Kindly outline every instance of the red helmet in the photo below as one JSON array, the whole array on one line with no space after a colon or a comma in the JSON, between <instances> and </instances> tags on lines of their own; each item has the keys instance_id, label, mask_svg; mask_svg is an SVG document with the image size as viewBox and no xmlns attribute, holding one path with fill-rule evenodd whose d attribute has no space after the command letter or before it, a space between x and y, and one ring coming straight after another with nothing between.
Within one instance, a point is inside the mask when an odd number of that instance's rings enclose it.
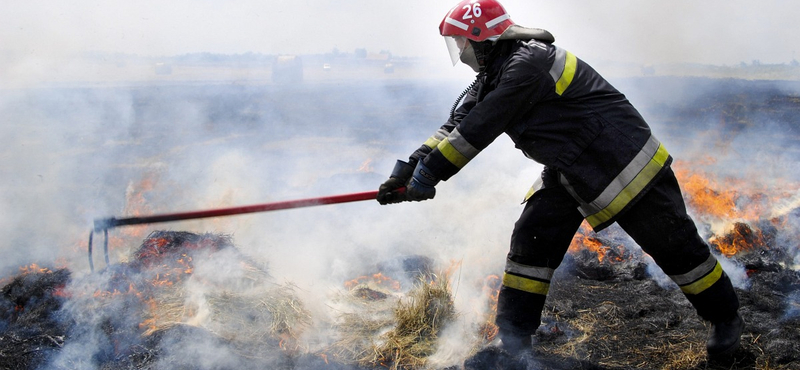
<instances>
[{"instance_id":1,"label":"red helmet","mask_svg":"<svg viewBox=\"0 0 800 370\"><path fill-rule=\"evenodd\" d=\"M502 5L497 0L462 0L448 12L439 27L440 33L445 39L451 59L454 65L465 56L464 63L469 65L474 69L479 70L482 63L475 59L480 59L472 49L469 40L480 43L486 41L494 42L500 39L510 39L527 40L534 39L552 44L555 40L551 33L543 29L522 27L514 23Z\"/></svg>"},{"instance_id":2,"label":"red helmet","mask_svg":"<svg viewBox=\"0 0 800 370\"><path fill-rule=\"evenodd\" d=\"M491 38L499 36L514 24L503 6L498 2L494 0L463 0L450 10L441 23L439 27L441 36L462 36L470 40L481 42Z\"/></svg>"}]
</instances>

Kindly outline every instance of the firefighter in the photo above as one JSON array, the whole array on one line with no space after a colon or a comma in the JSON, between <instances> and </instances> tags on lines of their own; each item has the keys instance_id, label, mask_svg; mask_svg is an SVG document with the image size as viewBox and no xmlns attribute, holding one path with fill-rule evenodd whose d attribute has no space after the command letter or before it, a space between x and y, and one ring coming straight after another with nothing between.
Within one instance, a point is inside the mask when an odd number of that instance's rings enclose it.
<instances>
[{"instance_id":1,"label":"firefighter","mask_svg":"<svg viewBox=\"0 0 800 370\"><path fill-rule=\"evenodd\" d=\"M574 235L584 219L597 232L617 222L679 287L701 317L712 324L707 346L708 356L729 355L738 347L744 323L738 312L739 302L729 278L698 233L695 224L687 214L678 183L670 166L672 157L631 103L589 65L567 50L553 44L554 38L548 31L515 25L501 4L494 0L463 0L449 11L439 26L440 34L444 36L454 65L460 60L477 72L476 81L454 105L449 118L406 162L398 160L388 180L379 187L377 200L382 204L433 199L437 182L449 179L504 132L528 158L544 165L544 169L525 198L524 209L513 230L499 297L496 322L502 348L515 354L532 347L532 336L538 327L552 276L562 260Z\"/></svg>"}]
</instances>

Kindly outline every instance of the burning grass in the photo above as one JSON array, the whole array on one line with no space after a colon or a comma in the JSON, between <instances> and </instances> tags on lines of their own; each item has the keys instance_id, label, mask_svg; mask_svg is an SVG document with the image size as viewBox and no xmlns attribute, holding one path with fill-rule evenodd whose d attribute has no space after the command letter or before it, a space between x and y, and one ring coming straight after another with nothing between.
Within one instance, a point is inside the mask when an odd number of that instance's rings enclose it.
<instances>
[{"instance_id":1,"label":"burning grass","mask_svg":"<svg viewBox=\"0 0 800 370\"><path fill-rule=\"evenodd\" d=\"M449 285L449 273L431 274L429 258L413 258L427 263L396 263L400 268L348 280L337 304L341 313L332 327L335 339L331 344L308 343L305 332L315 324L291 284L276 284L264 266L239 253L228 236L156 231L145 240L130 261L111 266L98 273L73 277L69 270L27 266L17 276L6 280L0 303L3 332L0 336L0 367L13 369L94 367L100 369L227 368L281 368L297 370L324 368L354 370L389 368L395 370L437 369L430 358L440 349L442 329L457 318ZM727 254L714 240L737 246L729 259L732 264L747 271L748 288L737 289L747 325L742 346L731 363L711 363L705 356L705 338L710 327L700 320L678 289L650 274L647 259L616 226L596 235L583 228L553 280L541 327L536 333L534 351L526 357L497 360L499 351L490 356L477 348L465 363L465 369L800 369L800 273L796 269L792 246L795 230L782 225L796 225L800 212L792 211L781 217L750 223L741 222L728 233L713 237L711 244L720 254ZM481 348L491 343L497 330L492 323L500 277L491 274L482 281L489 311L484 324L476 325L474 335L463 339L464 346ZM72 345L95 341L89 358L72 350ZM410 288L396 273L413 273ZM87 338L88 333L100 336L101 340Z\"/></svg>"},{"instance_id":2,"label":"burning grass","mask_svg":"<svg viewBox=\"0 0 800 370\"><path fill-rule=\"evenodd\" d=\"M104 271L70 280L67 270L24 273L5 286L3 292L3 307L14 304L16 308L2 310L3 322L11 328L0 337L1 361L8 360L2 368L16 369L37 368L50 360L55 368L76 368L92 362L96 368L133 369L196 367L202 363L230 361L218 358L201 360L174 353L183 347L206 346L229 354L236 363L273 364L278 354L302 351L299 338L310 322L310 316L294 293L294 286L275 284L265 270L238 252L227 236L178 232L154 232L142 244L132 261L110 266ZM71 356L66 349L71 342L93 341L98 334L101 339L96 348L88 353L89 358ZM41 353L41 356L24 356L25 353Z\"/></svg>"}]
</instances>

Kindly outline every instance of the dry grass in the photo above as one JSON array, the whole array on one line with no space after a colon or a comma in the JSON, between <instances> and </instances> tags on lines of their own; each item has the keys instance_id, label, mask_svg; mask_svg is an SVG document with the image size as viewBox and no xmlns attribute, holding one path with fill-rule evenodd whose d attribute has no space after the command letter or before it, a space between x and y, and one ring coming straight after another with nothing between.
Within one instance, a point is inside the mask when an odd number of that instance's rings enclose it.
<instances>
[{"instance_id":1,"label":"dry grass","mask_svg":"<svg viewBox=\"0 0 800 370\"><path fill-rule=\"evenodd\" d=\"M143 329L146 336L178 324L186 324L204 328L230 343L245 356L254 357L261 352L267 352L276 345L290 353L295 353L303 350L299 339L303 332L311 323L311 317L295 293L295 287L291 285L280 285L269 282L267 274L261 270L248 268L245 263L241 281L232 282L229 286L215 286L211 291L191 293L184 284L158 288L145 302L148 308L144 314Z\"/></svg>"},{"instance_id":2,"label":"dry grass","mask_svg":"<svg viewBox=\"0 0 800 370\"><path fill-rule=\"evenodd\" d=\"M589 361L610 368L638 368L647 369L656 368L666 370L691 369L696 368L706 361L705 343L700 332L670 331L660 333L649 341L636 344L626 337L627 325L621 308L611 301L604 301L594 308L578 310L576 317L568 319L557 317L557 321L567 325L571 336L564 342L542 344L544 351L561 357Z\"/></svg>"},{"instance_id":3,"label":"dry grass","mask_svg":"<svg viewBox=\"0 0 800 370\"><path fill-rule=\"evenodd\" d=\"M277 342L282 349L290 353L294 353L303 350L300 340L302 333L311 323L311 317L294 294L294 286L283 285L255 294L251 293L244 295L228 292L217 293L207 296L207 301L209 309L209 316L203 326L236 344L243 346L264 345L271 342Z\"/></svg>"},{"instance_id":4,"label":"dry grass","mask_svg":"<svg viewBox=\"0 0 800 370\"><path fill-rule=\"evenodd\" d=\"M697 367L706 361L706 353L705 344L688 334L681 335L677 333L671 337L665 339L666 343L656 346L646 346L637 349L633 349L634 356L641 359L635 366L639 368L649 368L655 366L663 370L673 370L692 369Z\"/></svg>"},{"instance_id":5,"label":"dry grass","mask_svg":"<svg viewBox=\"0 0 800 370\"><path fill-rule=\"evenodd\" d=\"M366 367L385 367L393 370L404 369L419 369L424 367L427 362L427 357L435 352L439 333L443 327L454 319L455 313L447 275L435 275L432 281L421 281L403 298L399 299L394 307L387 310L375 310L376 303L364 305L368 312L342 314L338 327L341 338L332 347L330 352L334 353L340 361L357 364Z\"/></svg>"}]
</instances>

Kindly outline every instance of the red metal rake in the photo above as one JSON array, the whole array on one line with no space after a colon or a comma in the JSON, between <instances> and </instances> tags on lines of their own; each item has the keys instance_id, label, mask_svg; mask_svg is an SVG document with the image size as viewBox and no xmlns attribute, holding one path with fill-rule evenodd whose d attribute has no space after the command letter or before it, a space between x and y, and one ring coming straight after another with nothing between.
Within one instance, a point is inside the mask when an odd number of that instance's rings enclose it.
<instances>
[{"instance_id":1,"label":"red metal rake","mask_svg":"<svg viewBox=\"0 0 800 370\"><path fill-rule=\"evenodd\" d=\"M120 218L113 217L94 220L94 227L89 236L88 250L90 269L94 271L92 253L93 233L102 231L104 235L104 253L106 265L109 265L108 248L108 229L123 226L195 219L226 216L260 212L334 204L376 199L378 191L363 192L303 199L283 201L252 205L217 209L163 214L143 216ZM397 193L401 193L406 189L398 189Z\"/></svg>"}]
</instances>

